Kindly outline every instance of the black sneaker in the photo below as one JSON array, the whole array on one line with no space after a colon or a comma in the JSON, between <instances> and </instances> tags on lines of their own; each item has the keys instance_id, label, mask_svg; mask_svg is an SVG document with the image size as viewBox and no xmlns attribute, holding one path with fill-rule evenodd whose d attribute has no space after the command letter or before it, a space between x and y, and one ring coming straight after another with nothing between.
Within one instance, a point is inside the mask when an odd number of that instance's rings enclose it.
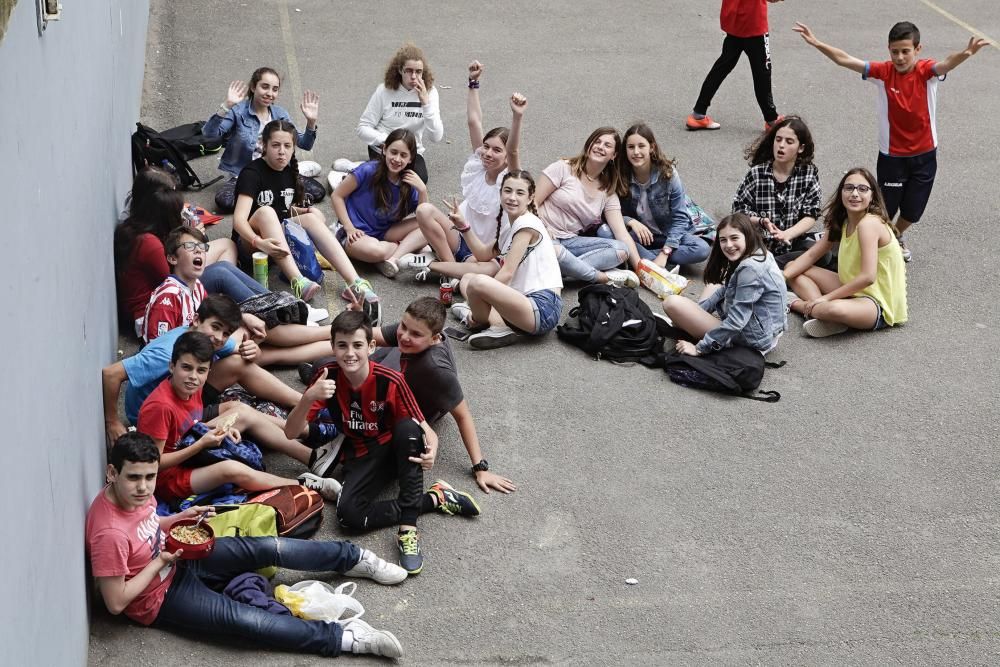
<instances>
[{"instance_id":1,"label":"black sneaker","mask_svg":"<svg viewBox=\"0 0 1000 667\"><path fill-rule=\"evenodd\" d=\"M479 515L481 511L479 506L469 493L456 490L446 482L439 480L429 487L428 492L436 496L438 500L437 510L445 514L474 517Z\"/></svg>"},{"instance_id":2,"label":"black sneaker","mask_svg":"<svg viewBox=\"0 0 1000 667\"><path fill-rule=\"evenodd\" d=\"M309 386L312 380L315 370L314 364L307 362L298 365L297 371L301 382L307 387Z\"/></svg>"},{"instance_id":3,"label":"black sneaker","mask_svg":"<svg viewBox=\"0 0 1000 667\"><path fill-rule=\"evenodd\" d=\"M400 566L412 575L419 574L422 570L423 559L420 547L418 531L414 529L402 530L397 535L397 544L400 556Z\"/></svg>"}]
</instances>

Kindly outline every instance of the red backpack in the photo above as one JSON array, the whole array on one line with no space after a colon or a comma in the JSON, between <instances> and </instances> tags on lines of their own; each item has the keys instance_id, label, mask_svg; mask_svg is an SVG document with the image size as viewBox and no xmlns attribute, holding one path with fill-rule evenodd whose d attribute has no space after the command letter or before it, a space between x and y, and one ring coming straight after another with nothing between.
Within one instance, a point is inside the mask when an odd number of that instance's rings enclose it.
<instances>
[{"instance_id":1,"label":"red backpack","mask_svg":"<svg viewBox=\"0 0 1000 667\"><path fill-rule=\"evenodd\" d=\"M316 532L322 523L323 499L318 493L300 485L294 485L271 489L250 497L246 502L267 505L275 509L276 517L276 526L279 537L308 538Z\"/></svg>"}]
</instances>

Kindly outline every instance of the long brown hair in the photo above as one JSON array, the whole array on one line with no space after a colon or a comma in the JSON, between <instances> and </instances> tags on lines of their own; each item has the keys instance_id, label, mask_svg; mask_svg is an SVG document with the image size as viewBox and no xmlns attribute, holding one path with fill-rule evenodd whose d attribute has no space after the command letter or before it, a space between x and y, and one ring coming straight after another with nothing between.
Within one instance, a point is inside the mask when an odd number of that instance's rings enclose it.
<instances>
[{"instance_id":1,"label":"long brown hair","mask_svg":"<svg viewBox=\"0 0 1000 667\"><path fill-rule=\"evenodd\" d=\"M789 115L774 124L757 138L744 152L744 156L752 166L773 161L773 148L776 134L781 128L788 127L795 133L802 150L796 157L796 165L807 165L813 162L815 145L810 131L805 123L800 117Z\"/></svg>"},{"instance_id":2,"label":"long brown hair","mask_svg":"<svg viewBox=\"0 0 1000 667\"><path fill-rule=\"evenodd\" d=\"M883 197L876 179L869 170L863 167L856 167L847 171L841 179L835 192L831 195L823 209L824 226L827 232L827 241L838 242L848 218L847 210L843 203L843 188L847 178L853 175L861 175L871 188L871 201L868 207L868 213L878 216L885 222L889 224L889 217L886 211Z\"/></svg>"},{"instance_id":3,"label":"long brown hair","mask_svg":"<svg viewBox=\"0 0 1000 667\"><path fill-rule=\"evenodd\" d=\"M399 189L399 200L394 208L390 209L392 202L392 185L389 179L389 174L385 154L391 144L397 141L404 141L410 153L410 162L404 167L404 171L412 168L412 164L417 155L415 135L402 127L391 132L385 139L380 157L370 185L375 194L375 199L379 209L386 211L387 215L401 219L407 216L410 212L410 201L413 188L401 178L398 185Z\"/></svg>"},{"instance_id":4,"label":"long brown hair","mask_svg":"<svg viewBox=\"0 0 1000 667\"><path fill-rule=\"evenodd\" d=\"M628 159L626 146L629 138L634 135L638 135L644 138L650 145L650 153L651 167L659 172L661 180L668 181L672 178L674 165L677 161L667 158L660 148L651 129L644 122L637 122L627 129L623 136L622 147L617 157L620 175L620 181L618 192L619 196L627 196L629 192L629 185L633 175L633 168Z\"/></svg>"},{"instance_id":5,"label":"long brown hair","mask_svg":"<svg viewBox=\"0 0 1000 667\"><path fill-rule=\"evenodd\" d=\"M583 176L589 151L598 138L605 135L613 135L616 153L620 153L622 144L621 137L615 127L605 126L598 128L591 133L585 143L583 151L579 154L567 160L573 174L579 179ZM610 159L598 177L601 190L610 195L618 192L621 179L616 159Z\"/></svg>"},{"instance_id":6,"label":"long brown hair","mask_svg":"<svg viewBox=\"0 0 1000 667\"><path fill-rule=\"evenodd\" d=\"M422 50L412 43L405 43L397 50L387 66L384 76L384 84L387 89L398 90L402 83L402 76L401 72L407 60L418 60L422 62L423 68L423 73L422 77L424 84L428 91L433 87L434 76L429 64Z\"/></svg>"},{"instance_id":7,"label":"long brown hair","mask_svg":"<svg viewBox=\"0 0 1000 667\"><path fill-rule=\"evenodd\" d=\"M768 250L760 226L752 223L749 217L743 213L735 213L723 218L717 226L717 234L712 246L703 277L705 283L724 284L741 261L749 257L759 255L762 261L767 256ZM722 251L720 239L721 231L726 227L733 227L743 235L745 240L745 251L736 261L729 260Z\"/></svg>"}]
</instances>

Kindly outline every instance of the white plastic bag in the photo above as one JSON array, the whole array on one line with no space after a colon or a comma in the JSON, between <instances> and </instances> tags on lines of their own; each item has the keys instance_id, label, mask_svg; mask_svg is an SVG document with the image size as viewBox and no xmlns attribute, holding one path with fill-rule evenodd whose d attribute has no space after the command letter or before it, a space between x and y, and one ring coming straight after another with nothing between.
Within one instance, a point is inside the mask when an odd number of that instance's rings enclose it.
<instances>
[{"instance_id":1,"label":"white plastic bag","mask_svg":"<svg viewBox=\"0 0 1000 667\"><path fill-rule=\"evenodd\" d=\"M329 584L321 581L307 580L288 587L288 591L304 598L300 605L292 611L296 615L307 620L321 620L329 622L344 622L361 617L364 613L364 609L360 601L353 597L357 587L356 582L345 582L335 588ZM345 612L350 615L344 617Z\"/></svg>"}]
</instances>

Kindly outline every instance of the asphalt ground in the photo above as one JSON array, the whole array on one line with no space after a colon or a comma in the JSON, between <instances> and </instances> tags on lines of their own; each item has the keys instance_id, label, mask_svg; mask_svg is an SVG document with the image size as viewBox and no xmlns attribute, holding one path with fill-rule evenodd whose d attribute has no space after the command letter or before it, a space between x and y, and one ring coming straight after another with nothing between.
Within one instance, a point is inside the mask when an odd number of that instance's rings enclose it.
<instances>
[{"instance_id":1,"label":"asphalt ground","mask_svg":"<svg viewBox=\"0 0 1000 667\"><path fill-rule=\"evenodd\" d=\"M796 315L773 357L789 363L766 374L762 387L782 392L780 403L766 404L702 393L670 384L662 372L595 361L551 336L513 348L483 353L455 346L465 389L488 460L520 486L511 497L475 492L484 513L473 521L430 514L421 520L425 571L394 589L363 582L358 591L370 623L392 630L404 644L407 664L996 664L1000 658L1000 620L997 412L997 209L1000 52L989 46L950 75L938 90L939 172L925 219L907 235L916 259L908 265L909 323L896 329L816 340L804 338ZM267 63L285 74L280 102L302 123L297 103L305 86L321 95L319 135L312 157L327 168L335 158L365 155L353 129L391 54L406 39L423 46L437 77L447 141L427 148L431 200L458 193L458 174L469 149L464 116L466 64L475 57L487 65L481 91L486 127L509 122L506 98L516 89L529 98L522 144L523 164L536 174L556 158L576 154L592 128L646 119L678 166L691 196L718 217L725 214L746 168L741 152L762 128L745 59L724 83L709 112L724 125L720 132L685 132L682 124L721 45L717 2L641 1L613 7L587 0L488 5L455 1L405 7L386 2L355 3L153 0L141 121L159 129L207 117L224 98L228 83ZM913 20L923 32L923 56L939 59L965 46L972 29L1000 38L1000 16L991 0L788 2L770 6L774 93L780 112L801 114L813 131L824 192L829 193L846 168L875 165L875 89L827 60L790 30L795 20L807 22L820 38L864 59L887 59L886 34L895 20ZM94 609L90 658L94 664L313 664L318 658L205 642L138 627ZM453 422L445 418L439 462L429 476L472 490L467 457ZM397 317L410 299L436 289L365 270L382 296L388 318ZM354 539L390 558L395 556L391 529ZM193 162L203 176L215 176L215 157ZM318 537L339 537L330 511ZM272 469L292 475L298 468L272 458ZM289 583L310 576L281 572L277 580ZM229 220L212 229L212 237L229 235ZM212 191L189 197L211 208ZM566 309L575 302L575 290L565 290Z\"/></svg>"}]
</instances>

